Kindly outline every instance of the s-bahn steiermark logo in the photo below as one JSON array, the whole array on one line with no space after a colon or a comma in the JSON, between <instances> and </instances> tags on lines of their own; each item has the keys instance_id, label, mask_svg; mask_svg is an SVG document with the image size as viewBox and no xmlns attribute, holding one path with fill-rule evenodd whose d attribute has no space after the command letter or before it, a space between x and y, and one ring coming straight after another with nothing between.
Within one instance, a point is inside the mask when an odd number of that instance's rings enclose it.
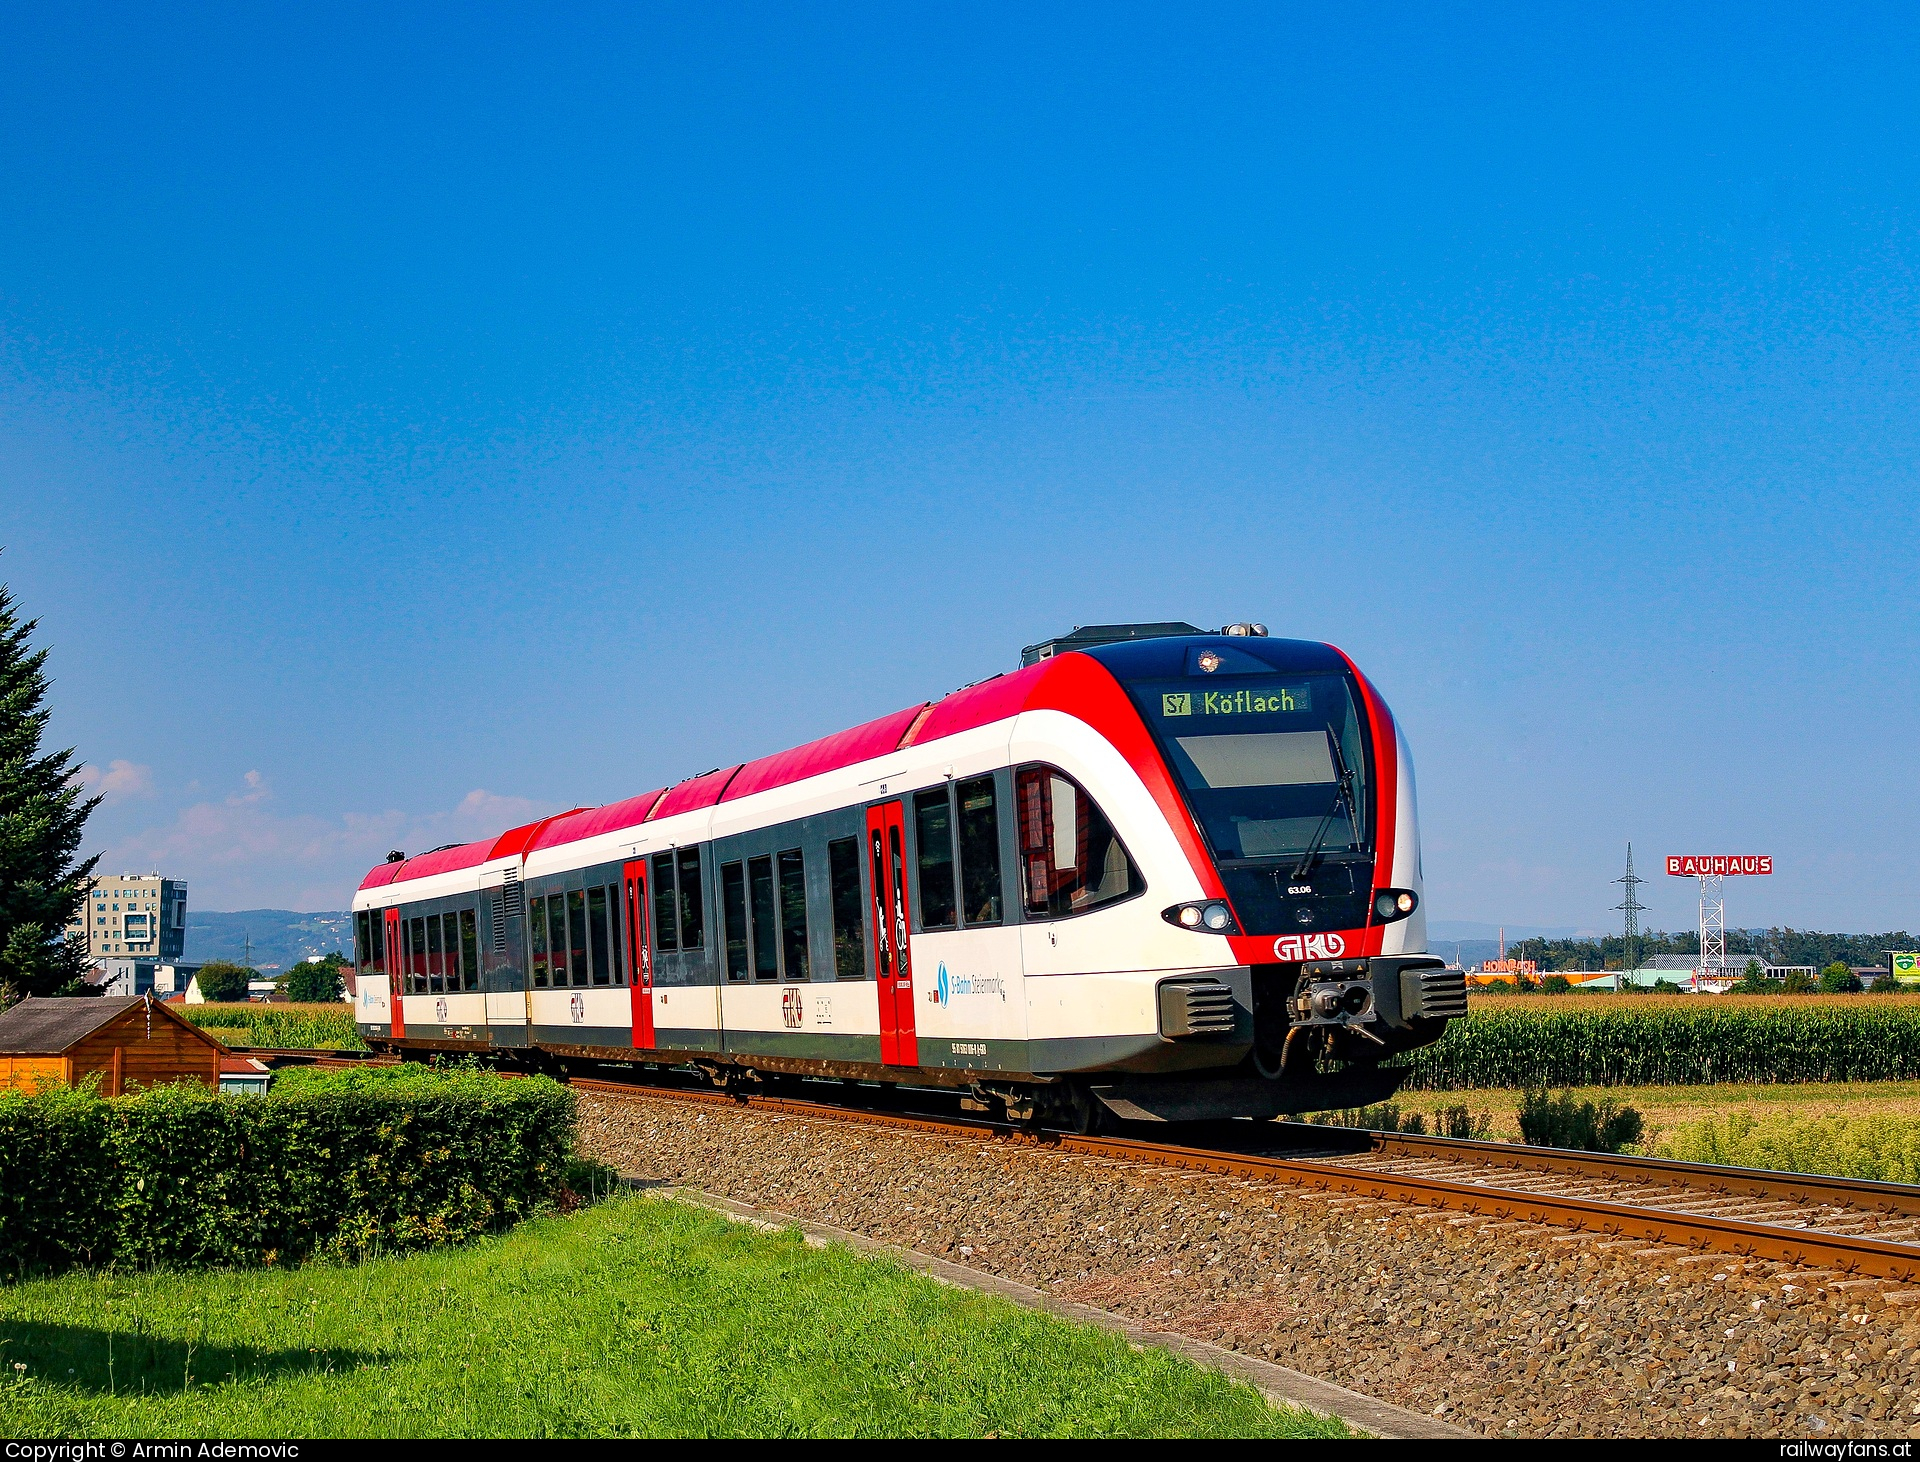
<instances>
[{"instance_id":1,"label":"s-bahn steiermark logo","mask_svg":"<svg viewBox=\"0 0 1920 1462\"><path fill-rule=\"evenodd\" d=\"M944 1007L949 1003L951 996L951 986L947 966L942 961L937 969L936 991L937 1003Z\"/></svg>"},{"instance_id":2,"label":"s-bahn steiermark logo","mask_svg":"<svg viewBox=\"0 0 1920 1462\"><path fill-rule=\"evenodd\" d=\"M1274 940L1275 959L1289 962L1310 959L1338 958L1345 953L1346 946L1343 938L1337 934L1283 935Z\"/></svg>"}]
</instances>

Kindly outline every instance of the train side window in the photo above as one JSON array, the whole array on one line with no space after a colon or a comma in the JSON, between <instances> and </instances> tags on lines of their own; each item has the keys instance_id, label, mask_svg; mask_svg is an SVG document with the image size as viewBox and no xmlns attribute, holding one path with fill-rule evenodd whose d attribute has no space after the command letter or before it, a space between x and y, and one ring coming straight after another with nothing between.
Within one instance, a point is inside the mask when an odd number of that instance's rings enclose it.
<instances>
[{"instance_id":1,"label":"train side window","mask_svg":"<svg viewBox=\"0 0 1920 1462\"><path fill-rule=\"evenodd\" d=\"M591 940L591 979L594 986L605 986L611 983L611 959L606 888L596 886L586 892L587 918Z\"/></svg>"},{"instance_id":2,"label":"train side window","mask_svg":"<svg viewBox=\"0 0 1920 1462\"><path fill-rule=\"evenodd\" d=\"M783 979L790 981L810 980L809 939L803 851L798 849L782 851L778 856L783 972Z\"/></svg>"},{"instance_id":3,"label":"train side window","mask_svg":"<svg viewBox=\"0 0 1920 1462\"><path fill-rule=\"evenodd\" d=\"M755 979L762 980L778 979L778 931L772 858L768 854L748 859L748 876L751 916L751 938Z\"/></svg>"},{"instance_id":4,"label":"train side window","mask_svg":"<svg viewBox=\"0 0 1920 1462\"><path fill-rule=\"evenodd\" d=\"M1004 920L996 789L993 776L989 775L959 782L956 787L960 859L961 911L964 923L970 926L999 924Z\"/></svg>"},{"instance_id":5,"label":"train side window","mask_svg":"<svg viewBox=\"0 0 1920 1462\"><path fill-rule=\"evenodd\" d=\"M667 952L677 950L680 946L678 938L678 925L675 915L674 862L672 853L659 853L651 859L651 877L654 908L654 934L656 951Z\"/></svg>"},{"instance_id":6,"label":"train side window","mask_svg":"<svg viewBox=\"0 0 1920 1462\"><path fill-rule=\"evenodd\" d=\"M535 988L547 988L549 981L548 935L544 898L534 897L527 902L532 982Z\"/></svg>"},{"instance_id":7,"label":"train side window","mask_svg":"<svg viewBox=\"0 0 1920 1462\"><path fill-rule=\"evenodd\" d=\"M384 910L374 910L369 912L369 924L371 936L372 968L375 972L384 974L386 970L385 941L385 917Z\"/></svg>"},{"instance_id":8,"label":"train side window","mask_svg":"<svg viewBox=\"0 0 1920 1462\"><path fill-rule=\"evenodd\" d=\"M444 975L445 971L441 924L441 918L437 913L426 917L427 968L429 993L445 993Z\"/></svg>"},{"instance_id":9,"label":"train side window","mask_svg":"<svg viewBox=\"0 0 1920 1462\"><path fill-rule=\"evenodd\" d=\"M745 981L748 975L748 950L747 905L743 864L739 860L721 865L723 930L726 974L729 981Z\"/></svg>"},{"instance_id":10,"label":"train side window","mask_svg":"<svg viewBox=\"0 0 1920 1462\"><path fill-rule=\"evenodd\" d=\"M829 841L828 850L835 967L839 979L862 979L865 973L865 934L859 876L859 846L856 837Z\"/></svg>"},{"instance_id":11,"label":"train side window","mask_svg":"<svg viewBox=\"0 0 1920 1462\"><path fill-rule=\"evenodd\" d=\"M587 945L587 928L584 891L576 889L566 892L568 917L571 982L575 987L589 984L589 953Z\"/></svg>"},{"instance_id":12,"label":"train side window","mask_svg":"<svg viewBox=\"0 0 1920 1462\"><path fill-rule=\"evenodd\" d=\"M956 927L956 899L952 819L949 789L942 787L914 794L914 806L917 846L918 897L921 927L926 930L942 930Z\"/></svg>"},{"instance_id":13,"label":"train side window","mask_svg":"<svg viewBox=\"0 0 1920 1462\"><path fill-rule=\"evenodd\" d=\"M567 961L567 932L564 895L556 893L545 898L548 911L549 949L552 987L563 988L569 984Z\"/></svg>"},{"instance_id":14,"label":"train side window","mask_svg":"<svg viewBox=\"0 0 1920 1462\"><path fill-rule=\"evenodd\" d=\"M696 950L704 947L703 909L699 847L695 846L678 849L678 870L680 929L680 945L683 950Z\"/></svg>"},{"instance_id":15,"label":"train side window","mask_svg":"<svg viewBox=\"0 0 1920 1462\"><path fill-rule=\"evenodd\" d=\"M367 911L358 911L355 916L356 949L355 954L355 966L357 971L366 971L371 969L371 950L370 919Z\"/></svg>"},{"instance_id":16,"label":"train side window","mask_svg":"<svg viewBox=\"0 0 1920 1462\"><path fill-rule=\"evenodd\" d=\"M410 955L408 977L408 989L410 993L419 994L427 993L427 944L426 921L422 916L409 920L409 933Z\"/></svg>"},{"instance_id":17,"label":"train side window","mask_svg":"<svg viewBox=\"0 0 1920 1462\"><path fill-rule=\"evenodd\" d=\"M1142 892L1146 884L1107 818L1077 783L1052 767L1032 766L1020 768L1016 780L1024 907L1031 918L1063 917L1086 912Z\"/></svg>"},{"instance_id":18,"label":"train side window","mask_svg":"<svg viewBox=\"0 0 1920 1462\"><path fill-rule=\"evenodd\" d=\"M479 990L480 978L480 962L477 917L474 909L464 909L459 912L459 930L462 977L462 988L467 991Z\"/></svg>"},{"instance_id":19,"label":"train side window","mask_svg":"<svg viewBox=\"0 0 1920 1462\"><path fill-rule=\"evenodd\" d=\"M624 901L620 883L607 886L606 895L608 902L608 926L611 949L612 983L617 987L624 987L626 983L626 959L627 941L623 937L623 919Z\"/></svg>"}]
</instances>

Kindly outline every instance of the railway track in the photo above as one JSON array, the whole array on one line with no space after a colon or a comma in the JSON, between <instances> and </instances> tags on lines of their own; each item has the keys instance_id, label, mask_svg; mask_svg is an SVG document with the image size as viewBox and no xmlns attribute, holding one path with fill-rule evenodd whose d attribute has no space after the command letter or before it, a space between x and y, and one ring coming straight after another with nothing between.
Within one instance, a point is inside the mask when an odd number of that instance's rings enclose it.
<instances>
[{"instance_id":1,"label":"railway track","mask_svg":"<svg viewBox=\"0 0 1920 1462\"><path fill-rule=\"evenodd\" d=\"M1847 1292L1877 1290L1896 1303L1920 1302L1920 1291L1899 1292L1898 1284L1920 1284L1920 1187L1465 1141L1291 1124L1208 1124L1177 1144L1134 1135L1092 1136L1032 1131L986 1120L856 1108L780 1095L736 1094L575 1077L575 1087L617 1097L728 1106L954 1138L1019 1142L1115 1161L1284 1183L1340 1198L1453 1211L1464 1221L1562 1231L1544 1236L1682 1264L1731 1255L1788 1266L1776 1279Z\"/></svg>"}]
</instances>

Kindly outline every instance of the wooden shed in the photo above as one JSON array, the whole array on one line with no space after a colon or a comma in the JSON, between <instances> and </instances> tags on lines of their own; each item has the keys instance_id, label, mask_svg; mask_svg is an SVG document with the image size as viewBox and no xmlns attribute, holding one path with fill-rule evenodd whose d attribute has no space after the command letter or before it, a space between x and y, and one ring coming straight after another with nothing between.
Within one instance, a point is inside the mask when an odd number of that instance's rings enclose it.
<instances>
[{"instance_id":1,"label":"wooden shed","mask_svg":"<svg viewBox=\"0 0 1920 1462\"><path fill-rule=\"evenodd\" d=\"M152 1086L189 1079L217 1089L227 1048L160 1002L144 996L29 998L0 1014L0 1088L32 1090L47 1080L76 1083L97 1072L103 1075L102 1091L108 1096L119 1095L133 1085Z\"/></svg>"}]
</instances>

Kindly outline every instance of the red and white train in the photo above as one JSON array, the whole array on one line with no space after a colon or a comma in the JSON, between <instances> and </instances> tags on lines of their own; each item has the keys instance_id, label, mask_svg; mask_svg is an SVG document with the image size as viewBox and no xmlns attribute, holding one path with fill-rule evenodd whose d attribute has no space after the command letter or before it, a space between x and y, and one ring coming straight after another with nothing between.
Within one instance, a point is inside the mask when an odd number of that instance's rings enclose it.
<instances>
[{"instance_id":1,"label":"red and white train","mask_svg":"<svg viewBox=\"0 0 1920 1462\"><path fill-rule=\"evenodd\" d=\"M477 841L374 868L355 895L358 1022L372 1046L411 1052L479 1052L529 1061L699 1068L721 1084L798 1077L961 1089L971 1106L1087 1126L1111 1111L1132 1119L1262 1116L1380 1100L1402 1079L1382 1058L1433 1041L1465 1007L1464 978L1427 954L1412 769L1407 746L1381 697L1341 651L1238 624L1219 634L1167 624L1093 627L1027 650L1023 668L812 743L602 807L578 809Z\"/></svg>"}]
</instances>

